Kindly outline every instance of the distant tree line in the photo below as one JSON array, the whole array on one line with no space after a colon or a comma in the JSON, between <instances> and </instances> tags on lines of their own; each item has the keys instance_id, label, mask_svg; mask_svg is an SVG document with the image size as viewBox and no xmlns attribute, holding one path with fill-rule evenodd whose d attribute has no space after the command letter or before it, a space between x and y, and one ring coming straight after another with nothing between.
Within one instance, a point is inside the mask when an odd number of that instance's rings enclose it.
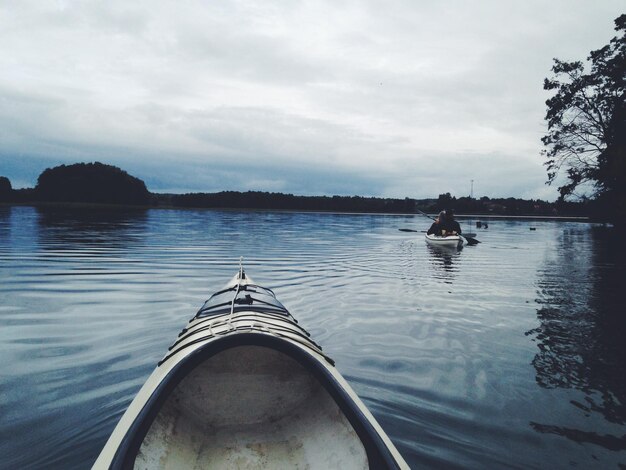
<instances>
[{"instance_id":1,"label":"distant tree line","mask_svg":"<svg viewBox=\"0 0 626 470\"><path fill-rule=\"evenodd\" d=\"M245 192L225 191L216 193L195 193L179 195L174 195L171 199L172 205L177 207L232 208L325 211L393 213L410 213L415 211L415 200L407 198L403 199L396 199L353 196L298 196L290 194L251 191Z\"/></svg>"},{"instance_id":2,"label":"distant tree line","mask_svg":"<svg viewBox=\"0 0 626 470\"><path fill-rule=\"evenodd\" d=\"M39 177L35 188L13 189L7 177L0 177L0 202L11 203L79 203L194 208L252 209L376 213L414 213L419 210L432 213L447 209L453 209L459 214L554 216L587 216L594 213L593 201L577 202L530 200L511 198L492 199L485 197L478 199L467 197L456 198L449 193L441 194L436 199L384 198L353 196L301 196L290 194L250 191L245 192L227 191L214 193L156 194L148 191L144 182L117 167L97 162L58 166L44 171Z\"/></svg>"},{"instance_id":3,"label":"distant tree line","mask_svg":"<svg viewBox=\"0 0 626 470\"><path fill-rule=\"evenodd\" d=\"M538 199L498 198L482 197L478 199L469 197L456 198L448 193L439 195L437 200L417 201L417 208L421 210L434 213L447 209L454 209L457 214L487 214L517 216L527 215L546 216L590 216L594 214L595 202L586 200L577 202L572 202L561 200L550 202Z\"/></svg>"}]
</instances>

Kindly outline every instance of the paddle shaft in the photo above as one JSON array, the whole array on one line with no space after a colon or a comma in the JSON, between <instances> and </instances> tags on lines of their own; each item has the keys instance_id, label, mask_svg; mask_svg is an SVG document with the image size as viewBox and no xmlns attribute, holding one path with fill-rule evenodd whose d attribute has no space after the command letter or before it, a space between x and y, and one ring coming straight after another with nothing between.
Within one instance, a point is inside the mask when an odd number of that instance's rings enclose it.
<instances>
[{"instance_id":1,"label":"paddle shaft","mask_svg":"<svg viewBox=\"0 0 626 470\"><path fill-rule=\"evenodd\" d=\"M436 219L432 217L427 214L416 208L416 211L425 216L429 218L434 221L435 219L436 221Z\"/></svg>"}]
</instances>

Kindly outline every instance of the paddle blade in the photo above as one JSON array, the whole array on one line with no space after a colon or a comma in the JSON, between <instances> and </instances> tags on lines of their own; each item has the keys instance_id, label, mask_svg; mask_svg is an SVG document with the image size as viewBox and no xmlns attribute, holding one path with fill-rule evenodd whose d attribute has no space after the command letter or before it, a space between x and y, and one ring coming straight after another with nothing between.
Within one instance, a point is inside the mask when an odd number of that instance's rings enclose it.
<instances>
[{"instance_id":1,"label":"paddle blade","mask_svg":"<svg viewBox=\"0 0 626 470\"><path fill-rule=\"evenodd\" d=\"M399 231L408 232L418 232L417 230L402 228L400 228Z\"/></svg>"},{"instance_id":2,"label":"paddle blade","mask_svg":"<svg viewBox=\"0 0 626 470\"><path fill-rule=\"evenodd\" d=\"M472 246L477 244L481 242L472 237L464 236L467 241L468 245Z\"/></svg>"}]
</instances>

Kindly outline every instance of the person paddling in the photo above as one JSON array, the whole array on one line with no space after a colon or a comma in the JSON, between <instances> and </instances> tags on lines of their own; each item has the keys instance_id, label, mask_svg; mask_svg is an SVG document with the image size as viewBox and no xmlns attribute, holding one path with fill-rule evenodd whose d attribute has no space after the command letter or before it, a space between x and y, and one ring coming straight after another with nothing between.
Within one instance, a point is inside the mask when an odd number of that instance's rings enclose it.
<instances>
[{"instance_id":1,"label":"person paddling","mask_svg":"<svg viewBox=\"0 0 626 470\"><path fill-rule=\"evenodd\" d=\"M462 231L460 226L458 222L454 218L454 213L453 209L448 209L443 212L444 216L443 221L441 227L441 236L461 235Z\"/></svg>"},{"instance_id":2,"label":"person paddling","mask_svg":"<svg viewBox=\"0 0 626 470\"><path fill-rule=\"evenodd\" d=\"M442 229L445 218L445 211L441 211L436 219L427 232L427 234L431 235L442 236Z\"/></svg>"}]
</instances>

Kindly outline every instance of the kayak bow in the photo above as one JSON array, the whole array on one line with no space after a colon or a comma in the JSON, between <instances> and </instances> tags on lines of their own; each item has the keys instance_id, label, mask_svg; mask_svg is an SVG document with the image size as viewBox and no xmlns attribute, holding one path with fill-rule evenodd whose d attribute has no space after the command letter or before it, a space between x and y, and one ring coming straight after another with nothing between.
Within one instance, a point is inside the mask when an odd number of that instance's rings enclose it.
<instances>
[{"instance_id":1,"label":"kayak bow","mask_svg":"<svg viewBox=\"0 0 626 470\"><path fill-rule=\"evenodd\" d=\"M183 330L125 412L95 463L93 468L325 468L359 469L368 468L409 468L381 427L335 367L334 363L310 337L269 289L257 285L241 270L222 290L211 296Z\"/></svg>"}]
</instances>

